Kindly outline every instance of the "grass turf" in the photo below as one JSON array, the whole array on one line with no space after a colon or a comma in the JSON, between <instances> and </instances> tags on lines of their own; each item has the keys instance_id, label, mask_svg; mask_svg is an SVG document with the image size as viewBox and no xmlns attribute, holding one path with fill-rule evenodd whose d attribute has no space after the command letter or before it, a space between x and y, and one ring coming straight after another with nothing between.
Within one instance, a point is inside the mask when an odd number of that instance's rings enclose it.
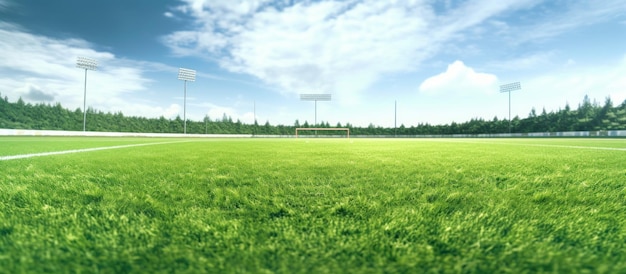
<instances>
[{"instance_id":1,"label":"grass turf","mask_svg":"<svg viewBox=\"0 0 626 274\"><path fill-rule=\"evenodd\" d=\"M217 139L5 161L0 161L0 263L6 272L284 272L292 273L318 272L626 272L626 171L624 167L626 151L571 148L573 141L565 139L515 140L392 140L244 139L240 140ZM624 140L575 140L575 146L624 148ZM132 139L140 143L147 139Z\"/></svg>"},{"instance_id":2,"label":"grass turf","mask_svg":"<svg viewBox=\"0 0 626 274\"><path fill-rule=\"evenodd\" d=\"M117 137L113 138L109 137L90 137L88 138L82 137L4 137L0 136L0 156L6 156L35 153L41 153L68 150L95 148L101 147L125 145L176 141L176 139L160 138L139 138Z\"/></svg>"}]
</instances>

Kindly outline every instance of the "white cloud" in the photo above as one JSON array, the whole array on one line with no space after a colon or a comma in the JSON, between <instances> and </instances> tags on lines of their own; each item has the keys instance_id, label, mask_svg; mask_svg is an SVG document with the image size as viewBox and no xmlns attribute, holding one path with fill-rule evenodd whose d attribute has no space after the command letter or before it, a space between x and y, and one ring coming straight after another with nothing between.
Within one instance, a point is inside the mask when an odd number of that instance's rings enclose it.
<instances>
[{"instance_id":1,"label":"white cloud","mask_svg":"<svg viewBox=\"0 0 626 274\"><path fill-rule=\"evenodd\" d=\"M92 44L80 39L57 39L30 33L22 27L0 21L0 63L0 95L14 101L21 97L24 101L32 103L50 103L59 102L68 109L82 109L85 71L76 67L76 58L80 55L98 60L97 71L87 71L87 107L106 112L121 112L129 116L174 118L178 115L182 116L182 97L179 104L163 103L163 98L149 97L159 92L162 84L154 89L153 84L157 81L146 77L147 73L166 73L171 75L171 81L174 82L178 68L156 62L131 60L117 57L111 53L92 49ZM199 72L196 76L213 80L236 82L252 85L256 84L240 80L226 78L207 73ZM188 110L187 117L194 118ZM248 117L242 114L236 117Z\"/></svg>"},{"instance_id":2,"label":"white cloud","mask_svg":"<svg viewBox=\"0 0 626 274\"><path fill-rule=\"evenodd\" d=\"M266 1L190 1L178 9L194 17L201 26L197 29L176 32L164 37L163 41L177 55L196 55L217 60L221 66L231 71L253 75L267 83L281 88L283 93L333 93L344 102L357 100L358 94L371 86L386 74L413 71L425 60L437 52L444 45L462 37L462 32L506 10L525 7L535 1L492 1L488 2L468 1L456 6L449 4L444 12L436 13L428 1L380 1L376 0L348 1L307 1L292 3L286 1L270 3Z\"/></svg>"},{"instance_id":3,"label":"white cloud","mask_svg":"<svg viewBox=\"0 0 626 274\"><path fill-rule=\"evenodd\" d=\"M575 60L570 58L570 59L567 60L564 65L565 67L569 67L574 66L576 65L576 61Z\"/></svg>"},{"instance_id":4,"label":"white cloud","mask_svg":"<svg viewBox=\"0 0 626 274\"><path fill-rule=\"evenodd\" d=\"M22 97L26 102L60 102L69 109L83 108L84 71L76 67L76 57L81 56L89 57L98 60L98 71L88 71L87 80L87 106L103 111L122 111L127 115L139 115L149 117L154 117L167 112L163 108L148 105L128 102L128 96L140 92L145 92L152 81L144 76L144 67L148 70L169 71L174 69L163 65L147 62L135 62L131 60L120 59L108 52L93 50L88 42L78 39L56 39L29 33L18 26L0 22L0 57L0 76L0 92L12 100Z\"/></svg>"},{"instance_id":5,"label":"white cloud","mask_svg":"<svg viewBox=\"0 0 626 274\"><path fill-rule=\"evenodd\" d=\"M11 4L8 0L0 0L0 11L4 10L8 10Z\"/></svg>"},{"instance_id":6,"label":"white cloud","mask_svg":"<svg viewBox=\"0 0 626 274\"><path fill-rule=\"evenodd\" d=\"M468 67L461 61L458 60L448 66L446 71L437 75L431 77L422 82L419 88L420 92L428 94L444 94L448 95L452 94L459 95L470 95L496 93L498 86L498 79L495 75L475 72L472 68Z\"/></svg>"},{"instance_id":7,"label":"white cloud","mask_svg":"<svg viewBox=\"0 0 626 274\"><path fill-rule=\"evenodd\" d=\"M174 118L178 115L179 115L181 109L180 105L176 104L172 104L166 109L162 112L164 117L167 118Z\"/></svg>"},{"instance_id":8,"label":"white cloud","mask_svg":"<svg viewBox=\"0 0 626 274\"><path fill-rule=\"evenodd\" d=\"M514 95L514 104L519 112L520 116L525 117L533 107L539 112L544 106L547 111L556 111L569 103L571 108L575 109L582 99L586 95L602 104L607 96L610 97L615 105L621 104L626 98L626 78L622 77L626 74L626 58L612 64L606 64L598 66L565 66L546 74L539 74L527 77L522 80L522 89Z\"/></svg>"},{"instance_id":9,"label":"white cloud","mask_svg":"<svg viewBox=\"0 0 626 274\"><path fill-rule=\"evenodd\" d=\"M168 18L173 18L175 17L173 13L171 12L165 12L163 15Z\"/></svg>"},{"instance_id":10,"label":"white cloud","mask_svg":"<svg viewBox=\"0 0 626 274\"><path fill-rule=\"evenodd\" d=\"M211 120L221 120L224 115L231 118L234 121L240 120L243 123L251 124L254 123L254 116L255 116L253 112L240 111L234 107L224 106L214 104L210 103L206 103L202 104L202 108L207 108L206 115L208 115ZM256 119L261 123L262 117L257 116ZM202 120L204 117L195 117L196 120Z\"/></svg>"},{"instance_id":11,"label":"white cloud","mask_svg":"<svg viewBox=\"0 0 626 274\"><path fill-rule=\"evenodd\" d=\"M529 24L523 24L518 27L511 29L510 35L511 40L518 44L541 41L584 26L588 26L602 22L606 22L617 18L626 14L626 7L623 0L605 0L600 2L586 1L566 1L558 2L559 8L543 8L537 9L542 14L529 14L526 18ZM553 5L555 4L546 0L545 5Z\"/></svg>"},{"instance_id":12,"label":"white cloud","mask_svg":"<svg viewBox=\"0 0 626 274\"><path fill-rule=\"evenodd\" d=\"M23 94L25 99L29 101L38 102L50 102L54 101L55 95L52 91L52 93L48 93L42 90L39 86L32 84L27 84L22 87L15 90L22 94Z\"/></svg>"},{"instance_id":13,"label":"white cloud","mask_svg":"<svg viewBox=\"0 0 626 274\"><path fill-rule=\"evenodd\" d=\"M549 51L547 52L542 52L528 53L523 56L516 58L506 60L502 61L492 62L486 66L491 69L504 70L537 70L537 68L544 67L552 63L552 60L556 54L554 51Z\"/></svg>"}]
</instances>

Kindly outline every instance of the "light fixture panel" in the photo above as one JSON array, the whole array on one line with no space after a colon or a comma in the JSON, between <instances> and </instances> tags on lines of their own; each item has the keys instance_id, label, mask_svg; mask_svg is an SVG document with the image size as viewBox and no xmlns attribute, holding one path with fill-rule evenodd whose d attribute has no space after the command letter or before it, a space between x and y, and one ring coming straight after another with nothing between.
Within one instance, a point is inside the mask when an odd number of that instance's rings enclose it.
<instances>
[{"instance_id":1,"label":"light fixture panel","mask_svg":"<svg viewBox=\"0 0 626 274\"><path fill-rule=\"evenodd\" d=\"M90 70L97 70L97 65L98 67L97 61L94 59L89 58L85 57L77 57L77 61L76 66L79 68Z\"/></svg>"},{"instance_id":2,"label":"light fixture panel","mask_svg":"<svg viewBox=\"0 0 626 274\"><path fill-rule=\"evenodd\" d=\"M179 80L190 81L195 81L196 75L196 71L194 70L182 68L179 68L178 78Z\"/></svg>"},{"instance_id":3,"label":"light fixture panel","mask_svg":"<svg viewBox=\"0 0 626 274\"><path fill-rule=\"evenodd\" d=\"M331 101L331 94L300 94L300 99L303 101Z\"/></svg>"},{"instance_id":4,"label":"light fixture panel","mask_svg":"<svg viewBox=\"0 0 626 274\"><path fill-rule=\"evenodd\" d=\"M522 89L521 88L521 83L519 82L514 82L516 83L512 83L503 85L500 86L500 92L508 92L518 90Z\"/></svg>"}]
</instances>

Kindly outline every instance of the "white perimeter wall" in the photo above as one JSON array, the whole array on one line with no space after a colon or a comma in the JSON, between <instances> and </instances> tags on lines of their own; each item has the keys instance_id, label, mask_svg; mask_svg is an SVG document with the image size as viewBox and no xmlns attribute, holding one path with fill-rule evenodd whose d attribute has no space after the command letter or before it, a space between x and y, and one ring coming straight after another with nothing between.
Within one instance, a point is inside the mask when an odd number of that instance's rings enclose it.
<instances>
[{"instance_id":1,"label":"white perimeter wall","mask_svg":"<svg viewBox=\"0 0 626 274\"><path fill-rule=\"evenodd\" d=\"M11 129L0 129L0 136L89 136L112 137L194 137L205 138L209 137L226 138L245 138L250 137L253 135L237 134L206 134L208 135L200 134L186 134L164 133L142 133L120 132L113 132L69 131L45 130L33 130Z\"/></svg>"},{"instance_id":2,"label":"white perimeter wall","mask_svg":"<svg viewBox=\"0 0 626 274\"><path fill-rule=\"evenodd\" d=\"M108 132L96 132L44 130L1 129L0 130L0 136L90 136L113 137L177 137L200 138L249 138L253 137L270 138L294 138L294 135L262 135L240 134L199 134L153 133ZM465 134L443 135L398 135L397 138L491 138L514 137L626 137L626 130L615 130L613 131L583 131L561 132L523 133L482 134ZM351 135L351 138L392 138L397 136L391 135ZM320 137L326 138L330 137L345 138L345 135L321 135ZM316 136L310 135L301 135L300 138L316 138Z\"/></svg>"}]
</instances>

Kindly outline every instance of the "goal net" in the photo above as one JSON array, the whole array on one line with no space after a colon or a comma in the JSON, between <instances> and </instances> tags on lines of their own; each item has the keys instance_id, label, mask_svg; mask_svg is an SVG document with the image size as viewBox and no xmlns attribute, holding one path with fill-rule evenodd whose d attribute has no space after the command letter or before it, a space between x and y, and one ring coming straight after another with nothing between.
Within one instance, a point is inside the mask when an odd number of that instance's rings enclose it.
<instances>
[{"instance_id":1,"label":"goal net","mask_svg":"<svg viewBox=\"0 0 626 274\"><path fill-rule=\"evenodd\" d=\"M296 128L295 131L295 137L298 138L299 136L300 131L344 131L346 132L346 136L349 140L350 136L350 129L348 128Z\"/></svg>"}]
</instances>

